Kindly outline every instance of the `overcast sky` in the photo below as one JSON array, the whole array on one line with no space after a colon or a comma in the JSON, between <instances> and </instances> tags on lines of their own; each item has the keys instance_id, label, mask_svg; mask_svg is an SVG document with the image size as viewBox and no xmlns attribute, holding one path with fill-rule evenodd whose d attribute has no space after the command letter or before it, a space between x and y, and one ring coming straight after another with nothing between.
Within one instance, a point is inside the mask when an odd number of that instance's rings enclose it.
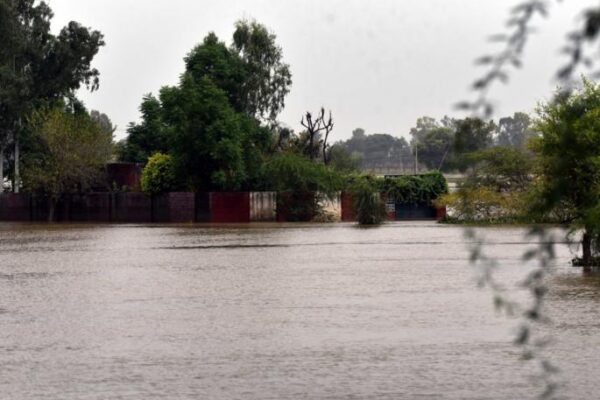
<instances>
[{"instance_id":1,"label":"overcast sky","mask_svg":"<svg viewBox=\"0 0 600 400\"><path fill-rule=\"evenodd\" d=\"M406 136L418 117L425 115L439 118L445 115L457 115L452 104L469 97L468 87L478 71L472 60L494 50L494 45L486 41L486 36L502 31L509 7L516 1L502 0L159 0L47 0L54 12L53 30L57 31L69 21L74 20L100 31L105 35L106 45L95 59L94 66L101 71L100 90L93 93L81 91L80 96L90 109L97 109L107 114L118 127L117 138L123 138L128 123L139 119L138 108L144 93L157 93L162 85L175 85L184 68L182 58L211 31L230 44L234 22L240 18L255 19L274 32L293 73L293 85L279 120L299 131L301 115L307 110L331 109L336 125L332 135L335 140L348 138L355 127L362 127L369 133L388 133L398 136ZM563 58L558 54L566 33L574 26L583 6L597 4L597 0L572 0L554 3L550 19L536 21L539 29L527 49L524 68L514 75L508 87L499 87L493 93L498 102L500 116L521 110L530 111L556 87L553 77Z\"/></svg>"}]
</instances>

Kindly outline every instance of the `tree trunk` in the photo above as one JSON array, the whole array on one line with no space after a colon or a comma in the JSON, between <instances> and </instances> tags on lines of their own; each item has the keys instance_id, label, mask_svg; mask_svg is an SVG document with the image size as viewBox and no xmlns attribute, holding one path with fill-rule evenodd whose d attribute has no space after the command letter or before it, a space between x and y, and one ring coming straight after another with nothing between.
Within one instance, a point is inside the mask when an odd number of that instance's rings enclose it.
<instances>
[{"instance_id":1,"label":"tree trunk","mask_svg":"<svg viewBox=\"0 0 600 400\"><path fill-rule=\"evenodd\" d=\"M584 232L582 240L582 244L583 256L582 260L584 268L588 268L592 266L592 256L591 245L592 240L590 234L589 235L587 228Z\"/></svg>"},{"instance_id":2,"label":"tree trunk","mask_svg":"<svg viewBox=\"0 0 600 400\"><path fill-rule=\"evenodd\" d=\"M48 213L48 222L52 222L54 221L54 217L56 206L57 201L51 197L48 200L48 204L49 208Z\"/></svg>"}]
</instances>

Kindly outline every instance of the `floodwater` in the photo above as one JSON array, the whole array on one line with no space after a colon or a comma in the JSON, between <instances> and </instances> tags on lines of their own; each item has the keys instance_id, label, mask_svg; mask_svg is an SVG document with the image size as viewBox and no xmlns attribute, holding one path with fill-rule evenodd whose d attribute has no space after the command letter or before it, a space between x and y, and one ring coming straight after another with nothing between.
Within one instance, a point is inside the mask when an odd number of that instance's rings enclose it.
<instances>
[{"instance_id":1,"label":"floodwater","mask_svg":"<svg viewBox=\"0 0 600 400\"><path fill-rule=\"evenodd\" d=\"M65 225L0 225L0 399L511 399L535 398L543 387L535 381L536 365L519 360L519 349L512 344L519 321L495 312L490 291L476 286L476 271L469 265L463 228L425 223L391 223L380 228L361 229L349 224L315 225L264 224L239 226ZM547 308L553 323L545 329L553 338L545 352L561 370L559 394L569 399L598 398L597 381L600 364L600 280L567 265L572 255L567 244L558 244L556 272L549 282L550 292ZM499 260L498 279L507 287L508 295L524 302L528 297L518 286L529 270L519 259L529 246L521 228L488 228L478 230L486 239L485 251Z\"/></svg>"}]
</instances>

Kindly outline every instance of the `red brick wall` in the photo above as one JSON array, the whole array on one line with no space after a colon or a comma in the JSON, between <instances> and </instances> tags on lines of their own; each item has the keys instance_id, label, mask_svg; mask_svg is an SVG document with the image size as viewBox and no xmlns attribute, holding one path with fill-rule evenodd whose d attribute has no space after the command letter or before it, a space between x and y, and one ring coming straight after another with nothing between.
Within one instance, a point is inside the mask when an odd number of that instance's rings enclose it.
<instances>
[{"instance_id":1,"label":"red brick wall","mask_svg":"<svg viewBox=\"0 0 600 400\"><path fill-rule=\"evenodd\" d=\"M210 222L217 223L221 223L250 222L250 192L214 192L210 194Z\"/></svg>"},{"instance_id":2,"label":"red brick wall","mask_svg":"<svg viewBox=\"0 0 600 400\"><path fill-rule=\"evenodd\" d=\"M342 222L353 222L357 220L356 212L355 211L353 201L352 194L348 192L342 192L341 197L342 219L341 217Z\"/></svg>"}]
</instances>

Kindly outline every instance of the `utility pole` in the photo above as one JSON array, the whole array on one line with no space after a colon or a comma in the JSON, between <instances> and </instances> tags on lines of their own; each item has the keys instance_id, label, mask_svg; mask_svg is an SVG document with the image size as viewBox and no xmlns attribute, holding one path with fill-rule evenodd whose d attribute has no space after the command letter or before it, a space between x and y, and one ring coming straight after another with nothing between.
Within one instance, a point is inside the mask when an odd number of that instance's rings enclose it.
<instances>
[{"instance_id":1,"label":"utility pole","mask_svg":"<svg viewBox=\"0 0 600 400\"><path fill-rule=\"evenodd\" d=\"M418 172L418 143L415 143L415 157L414 172L415 176Z\"/></svg>"}]
</instances>

